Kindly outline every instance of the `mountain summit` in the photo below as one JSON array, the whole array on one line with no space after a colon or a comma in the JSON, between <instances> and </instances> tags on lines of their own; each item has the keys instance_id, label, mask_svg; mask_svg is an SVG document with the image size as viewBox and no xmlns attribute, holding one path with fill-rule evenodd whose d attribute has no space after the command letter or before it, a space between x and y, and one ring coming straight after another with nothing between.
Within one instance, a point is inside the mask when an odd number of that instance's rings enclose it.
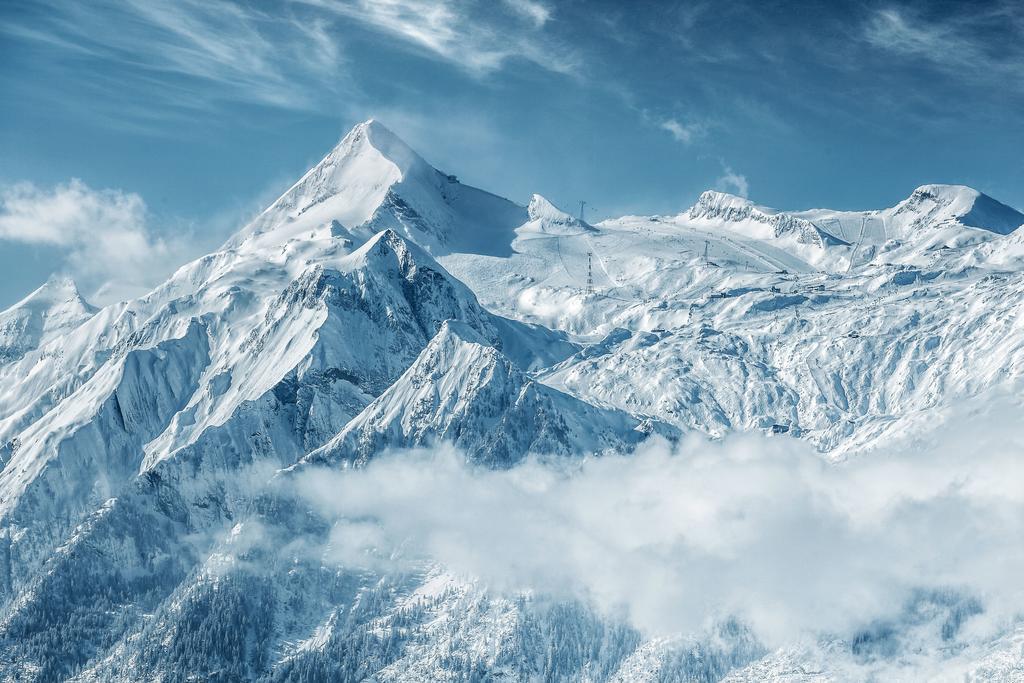
<instances>
[{"instance_id":1,"label":"mountain summit","mask_svg":"<svg viewBox=\"0 0 1024 683\"><path fill-rule=\"evenodd\" d=\"M356 126L315 166L270 207L270 211L287 213L289 217L295 218L320 205L332 213L331 218L350 228L366 223L380 205L391 187L404 181L423 180L423 176L429 177L433 169L414 151L383 125L373 120L369 120Z\"/></svg>"},{"instance_id":2,"label":"mountain summit","mask_svg":"<svg viewBox=\"0 0 1024 683\"><path fill-rule=\"evenodd\" d=\"M361 241L384 229L391 229L421 245L435 255L461 251L477 253L508 253L514 229L528 220L525 209L503 198L462 184L453 176L435 169L385 126L373 119L355 126L325 157L228 244L236 246L280 245L291 239L344 234Z\"/></svg>"},{"instance_id":3,"label":"mountain summit","mask_svg":"<svg viewBox=\"0 0 1024 683\"><path fill-rule=\"evenodd\" d=\"M80 293L75 282L69 277L53 275L44 284L15 305L0 313L0 362L19 358L29 351L69 331L94 315L97 309L86 302Z\"/></svg>"},{"instance_id":4,"label":"mountain summit","mask_svg":"<svg viewBox=\"0 0 1024 683\"><path fill-rule=\"evenodd\" d=\"M891 210L894 217L901 218L912 227L920 227L928 224L955 223L1004 235L1011 233L1024 224L1024 214L971 187L960 185L929 184L916 188L910 196Z\"/></svg>"}]
</instances>

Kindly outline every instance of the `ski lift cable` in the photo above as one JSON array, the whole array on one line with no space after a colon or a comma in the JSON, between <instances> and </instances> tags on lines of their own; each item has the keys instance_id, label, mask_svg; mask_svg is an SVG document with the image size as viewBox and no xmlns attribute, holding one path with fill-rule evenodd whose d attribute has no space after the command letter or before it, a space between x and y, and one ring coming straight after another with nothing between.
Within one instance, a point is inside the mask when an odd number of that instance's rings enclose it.
<instances>
[{"instance_id":1,"label":"ski lift cable","mask_svg":"<svg viewBox=\"0 0 1024 683\"><path fill-rule=\"evenodd\" d=\"M861 222L860 231L857 243L855 245L850 255L850 260L845 274L849 274L854 264L856 255L862 244L865 237L867 218L863 217Z\"/></svg>"}]
</instances>

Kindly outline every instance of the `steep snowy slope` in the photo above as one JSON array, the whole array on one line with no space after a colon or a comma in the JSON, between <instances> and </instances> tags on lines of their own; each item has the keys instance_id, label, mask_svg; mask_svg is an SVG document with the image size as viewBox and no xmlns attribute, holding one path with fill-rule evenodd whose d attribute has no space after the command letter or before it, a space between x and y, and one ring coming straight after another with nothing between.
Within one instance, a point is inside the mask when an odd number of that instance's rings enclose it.
<instances>
[{"instance_id":1,"label":"steep snowy slope","mask_svg":"<svg viewBox=\"0 0 1024 683\"><path fill-rule=\"evenodd\" d=\"M382 230L391 229L419 244L435 255L458 251L500 255L507 254L514 229L527 220L527 211L509 201L478 189L462 185L455 177L436 170L390 131L371 119L353 128L330 153L252 223L228 243L243 250L267 248L272 245L281 245L294 238L347 237L361 241Z\"/></svg>"},{"instance_id":2,"label":"steep snowy slope","mask_svg":"<svg viewBox=\"0 0 1024 683\"><path fill-rule=\"evenodd\" d=\"M383 449L420 446L442 441L456 445L475 461L497 468L512 466L531 453L562 455L628 450L645 436L636 420L623 413L598 409L531 380L513 363L472 328L460 322L448 321L405 373L334 438L307 458L309 463L363 462Z\"/></svg>"}]
</instances>

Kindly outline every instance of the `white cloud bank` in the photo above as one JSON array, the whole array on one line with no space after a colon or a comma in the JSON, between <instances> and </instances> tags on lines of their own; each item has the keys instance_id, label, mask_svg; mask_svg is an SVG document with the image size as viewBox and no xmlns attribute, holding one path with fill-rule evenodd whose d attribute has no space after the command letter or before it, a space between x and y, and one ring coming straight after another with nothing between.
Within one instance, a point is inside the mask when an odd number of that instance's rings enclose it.
<instances>
[{"instance_id":1,"label":"white cloud bank","mask_svg":"<svg viewBox=\"0 0 1024 683\"><path fill-rule=\"evenodd\" d=\"M405 557L429 558L500 591L534 590L579 597L611 612L625 609L634 623L652 634L691 632L725 616L738 615L770 646L817 634L849 635L879 619L895 617L916 591L934 589L959 591L980 598L986 613L968 619L962 637L978 637L1024 611L1024 545L1024 430L1014 427L1020 409L1002 403L951 421L929 439L864 456L842 465L828 464L804 442L756 435L735 436L717 443L695 438L675 447L654 440L633 456L590 459L571 473L533 462L506 472L473 470L451 450L402 452L381 458L362 470L305 473L300 486L323 512L340 519L332 536L332 556L341 564L386 567L400 547Z\"/></svg>"},{"instance_id":2,"label":"white cloud bank","mask_svg":"<svg viewBox=\"0 0 1024 683\"><path fill-rule=\"evenodd\" d=\"M191 250L184 239L170 239L156 235L149 227L146 204L139 195L118 190L94 190L79 180L74 179L49 190L27 182L0 188L0 239L57 248L63 256L63 262L53 264L69 272L95 303L104 303L142 293L162 280L186 259Z\"/></svg>"}]
</instances>

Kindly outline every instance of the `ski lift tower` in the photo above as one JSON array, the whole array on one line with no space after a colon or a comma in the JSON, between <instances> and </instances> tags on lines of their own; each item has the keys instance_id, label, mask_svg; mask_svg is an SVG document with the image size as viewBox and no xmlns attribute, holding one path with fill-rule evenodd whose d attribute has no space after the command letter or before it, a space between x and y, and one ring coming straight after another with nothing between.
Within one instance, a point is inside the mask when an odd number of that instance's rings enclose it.
<instances>
[{"instance_id":1,"label":"ski lift tower","mask_svg":"<svg viewBox=\"0 0 1024 683\"><path fill-rule=\"evenodd\" d=\"M587 273L587 278L586 293L589 295L594 293L592 263L593 252L588 249L587 256L588 260ZM585 200L580 200L579 205L579 218L580 223L584 223L584 213L586 202Z\"/></svg>"},{"instance_id":2,"label":"ski lift tower","mask_svg":"<svg viewBox=\"0 0 1024 683\"><path fill-rule=\"evenodd\" d=\"M587 283L586 292L588 295L593 294L594 290L593 286L592 267L592 251L587 251L588 262Z\"/></svg>"}]
</instances>

